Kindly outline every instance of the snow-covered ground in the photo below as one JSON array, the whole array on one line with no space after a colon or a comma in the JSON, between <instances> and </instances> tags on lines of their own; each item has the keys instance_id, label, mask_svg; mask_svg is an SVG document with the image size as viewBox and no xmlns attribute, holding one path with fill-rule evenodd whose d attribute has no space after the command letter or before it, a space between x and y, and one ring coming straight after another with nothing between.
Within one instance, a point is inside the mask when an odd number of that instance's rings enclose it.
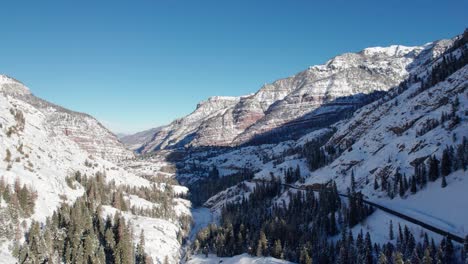
<instances>
[{"instance_id":1,"label":"snow-covered ground","mask_svg":"<svg viewBox=\"0 0 468 264\"><path fill-rule=\"evenodd\" d=\"M463 238L468 232L468 171L459 170L446 177L448 185L446 188L441 188L441 179L432 183L428 183L427 187L404 199L398 197L392 200L386 199L380 199L375 201L385 206L434 226L450 232Z\"/></svg>"},{"instance_id":2,"label":"snow-covered ground","mask_svg":"<svg viewBox=\"0 0 468 264\"><path fill-rule=\"evenodd\" d=\"M134 236L134 242L138 244L139 235L143 230L145 237L145 252L152 258L155 263L163 263L167 255L170 263L177 263L180 257L180 251L181 245L178 240L178 232L180 232L180 227L177 225L167 220L140 216L136 216L126 212L122 212L110 206L103 206L103 217L112 216L118 211L127 221L131 221L131 224Z\"/></svg>"},{"instance_id":3,"label":"snow-covered ground","mask_svg":"<svg viewBox=\"0 0 468 264\"><path fill-rule=\"evenodd\" d=\"M221 263L226 264L284 264L293 263L288 261L277 259L270 257L253 257L247 254L243 254L237 256L224 258L218 257L214 255L210 255L207 257L203 255L197 255L192 257L186 264L217 264Z\"/></svg>"},{"instance_id":4,"label":"snow-covered ground","mask_svg":"<svg viewBox=\"0 0 468 264\"><path fill-rule=\"evenodd\" d=\"M83 175L92 176L98 172L104 174L107 182L113 181L117 185L139 186L149 187L152 183L147 176L154 176L173 177L166 162L157 163L153 166L147 166L147 162L130 164L128 168L102 158L103 155L92 155L96 149L102 149L107 151L105 156L116 154L115 160L119 160L122 153L131 153L113 141L113 135L106 135L106 130L86 115L77 113L60 108L67 116L62 120L50 120L50 114L56 110L52 107L43 110L40 106L48 104L36 99L33 103L16 96L20 94L29 94L29 90L21 84L15 81L5 82L3 76L0 80L0 174L8 184L13 184L17 179L38 193L34 213L30 218L19 220L26 223L19 231L24 232L32 220L43 222L64 202L71 204L84 193L83 187L75 181L67 185L66 177L71 176L78 171ZM180 246L178 234L183 233L181 225L177 220L171 221L160 219L138 216L126 212L122 214L130 221L137 242L141 230L145 230L146 250L152 256L155 263L163 263L166 254L172 264L178 262ZM82 140L85 133L89 133L93 140L87 141L77 141L69 126L64 133L52 125L56 121L63 125L66 120L70 120L70 126L78 127L83 124L80 120L89 121L88 125L95 129L100 130L105 136L93 134L85 129L79 133ZM0 240L0 263L13 263L17 261L11 254L11 241ZM147 209L160 205L143 199L135 195L124 194L125 199L132 205ZM190 202L180 198L174 198L176 216L190 215ZM187 191L187 187L172 185L175 195L184 195ZM109 206L104 206L106 214L115 213L116 209ZM167 183L158 185L164 190ZM78 121L73 119L74 115L78 116ZM18 118L21 114L25 119ZM97 144L94 139L102 143ZM42 102L39 106L35 104Z\"/></svg>"}]
</instances>

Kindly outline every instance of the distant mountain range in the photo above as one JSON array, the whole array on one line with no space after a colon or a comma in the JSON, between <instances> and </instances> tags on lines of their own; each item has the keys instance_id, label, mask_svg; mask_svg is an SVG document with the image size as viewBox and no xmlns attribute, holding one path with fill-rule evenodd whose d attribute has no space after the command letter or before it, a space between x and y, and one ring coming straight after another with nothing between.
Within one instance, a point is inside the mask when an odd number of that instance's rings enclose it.
<instances>
[{"instance_id":1,"label":"distant mountain range","mask_svg":"<svg viewBox=\"0 0 468 264\"><path fill-rule=\"evenodd\" d=\"M357 53L346 53L331 59L323 65L313 66L293 76L275 81L260 88L256 93L239 97L225 97L215 96L199 103L195 111L185 117L178 119L166 126L142 132L135 135L122 137L122 142L139 153L146 153L161 149L195 146L231 146L272 140L269 134L289 134L275 130L285 125L293 126L292 130L298 130L294 124L307 124L307 130L301 129L301 133L314 129L324 127L345 117L361 106L372 101L379 92L385 92L397 86L411 74L440 54L451 44L452 40L444 40L415 47L395 46L367 48Z\"/></svg>"}]
</instances>

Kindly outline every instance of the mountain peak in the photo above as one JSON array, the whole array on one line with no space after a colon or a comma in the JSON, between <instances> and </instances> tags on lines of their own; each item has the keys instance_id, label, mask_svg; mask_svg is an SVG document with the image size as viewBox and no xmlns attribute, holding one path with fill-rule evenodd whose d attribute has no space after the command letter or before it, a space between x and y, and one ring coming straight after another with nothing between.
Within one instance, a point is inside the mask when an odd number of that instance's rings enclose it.
<instances>
[{"instance_id":1,"label":"mountain peak","mask_svg":"<svg viewBox=\"0 0 468 264\"><path fill-rule=\"evenodd\" d=\"M31 94L30 90L24 84L17 80L11 77L4 75L0 75L0 92L1 92L12 95L20 95Z\"/></svg>"}]
</instances>

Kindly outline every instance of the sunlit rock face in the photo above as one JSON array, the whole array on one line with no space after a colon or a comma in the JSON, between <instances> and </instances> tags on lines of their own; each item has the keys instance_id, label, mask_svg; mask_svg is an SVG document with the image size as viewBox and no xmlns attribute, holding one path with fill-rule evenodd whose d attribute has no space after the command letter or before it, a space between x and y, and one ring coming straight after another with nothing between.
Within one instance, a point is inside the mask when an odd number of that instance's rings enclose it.
<instances>
[{"instance_id":1,"label":"sunlit rock face","mask_svg":"<svg viewBox=\"0 0 468 264\"><path fill-rule=\"evenodd\" d=\"M160 130L156 131L152 137L146 137L145 141L141 141L139 151L145 153L160 149L188 146L234 146L248 142L257 135L263 134L288 123L306 117L310 119L318 118L327 119L328 115L335 115L347 109L352 109L365 103L366 95L378 91L386 91L402 82L408 76L410 72L417 71L419 67L445 50L452 41L440 41L422 46L410 47L396 45L387 47L378 47L368 48L356 53L345 53L330 60L323 65L311 66L306 70L288 78L281 79L263 86L256 93L239 97L212 97L198 105L196 110L189 115L173 122Z\"/></svg>"}]
</instances>

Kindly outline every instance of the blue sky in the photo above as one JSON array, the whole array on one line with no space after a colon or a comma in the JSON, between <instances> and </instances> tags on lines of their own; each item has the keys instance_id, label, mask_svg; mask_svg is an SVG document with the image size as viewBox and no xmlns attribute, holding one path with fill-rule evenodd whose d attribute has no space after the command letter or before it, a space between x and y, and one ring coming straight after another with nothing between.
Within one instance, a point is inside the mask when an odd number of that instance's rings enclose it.
<instances>
[{"instance_id":1,"label":"blue sky","mask_svg":"<svg viewBox=\"0 0 468 264\"><path fill-rule=\"evenodd\" d=\"M0 72L21 80L38 96L68 108L92 114L115 132L133 132L164 124L193 111L198 101L213 95L240 95L255 92L262 84L297 73L311 65L320 64L338 54L349 51L358 51L369 46L383 46L392 44L417 45L438 39L451 37L462 32L468 25L468 0L421 1L417 0L397 1L325 1L273 0L263 1L245 0L230 1L180 0L100 1L45 0L41 1L3 1L0 5Z\"/></svg>"}]
</instances>

